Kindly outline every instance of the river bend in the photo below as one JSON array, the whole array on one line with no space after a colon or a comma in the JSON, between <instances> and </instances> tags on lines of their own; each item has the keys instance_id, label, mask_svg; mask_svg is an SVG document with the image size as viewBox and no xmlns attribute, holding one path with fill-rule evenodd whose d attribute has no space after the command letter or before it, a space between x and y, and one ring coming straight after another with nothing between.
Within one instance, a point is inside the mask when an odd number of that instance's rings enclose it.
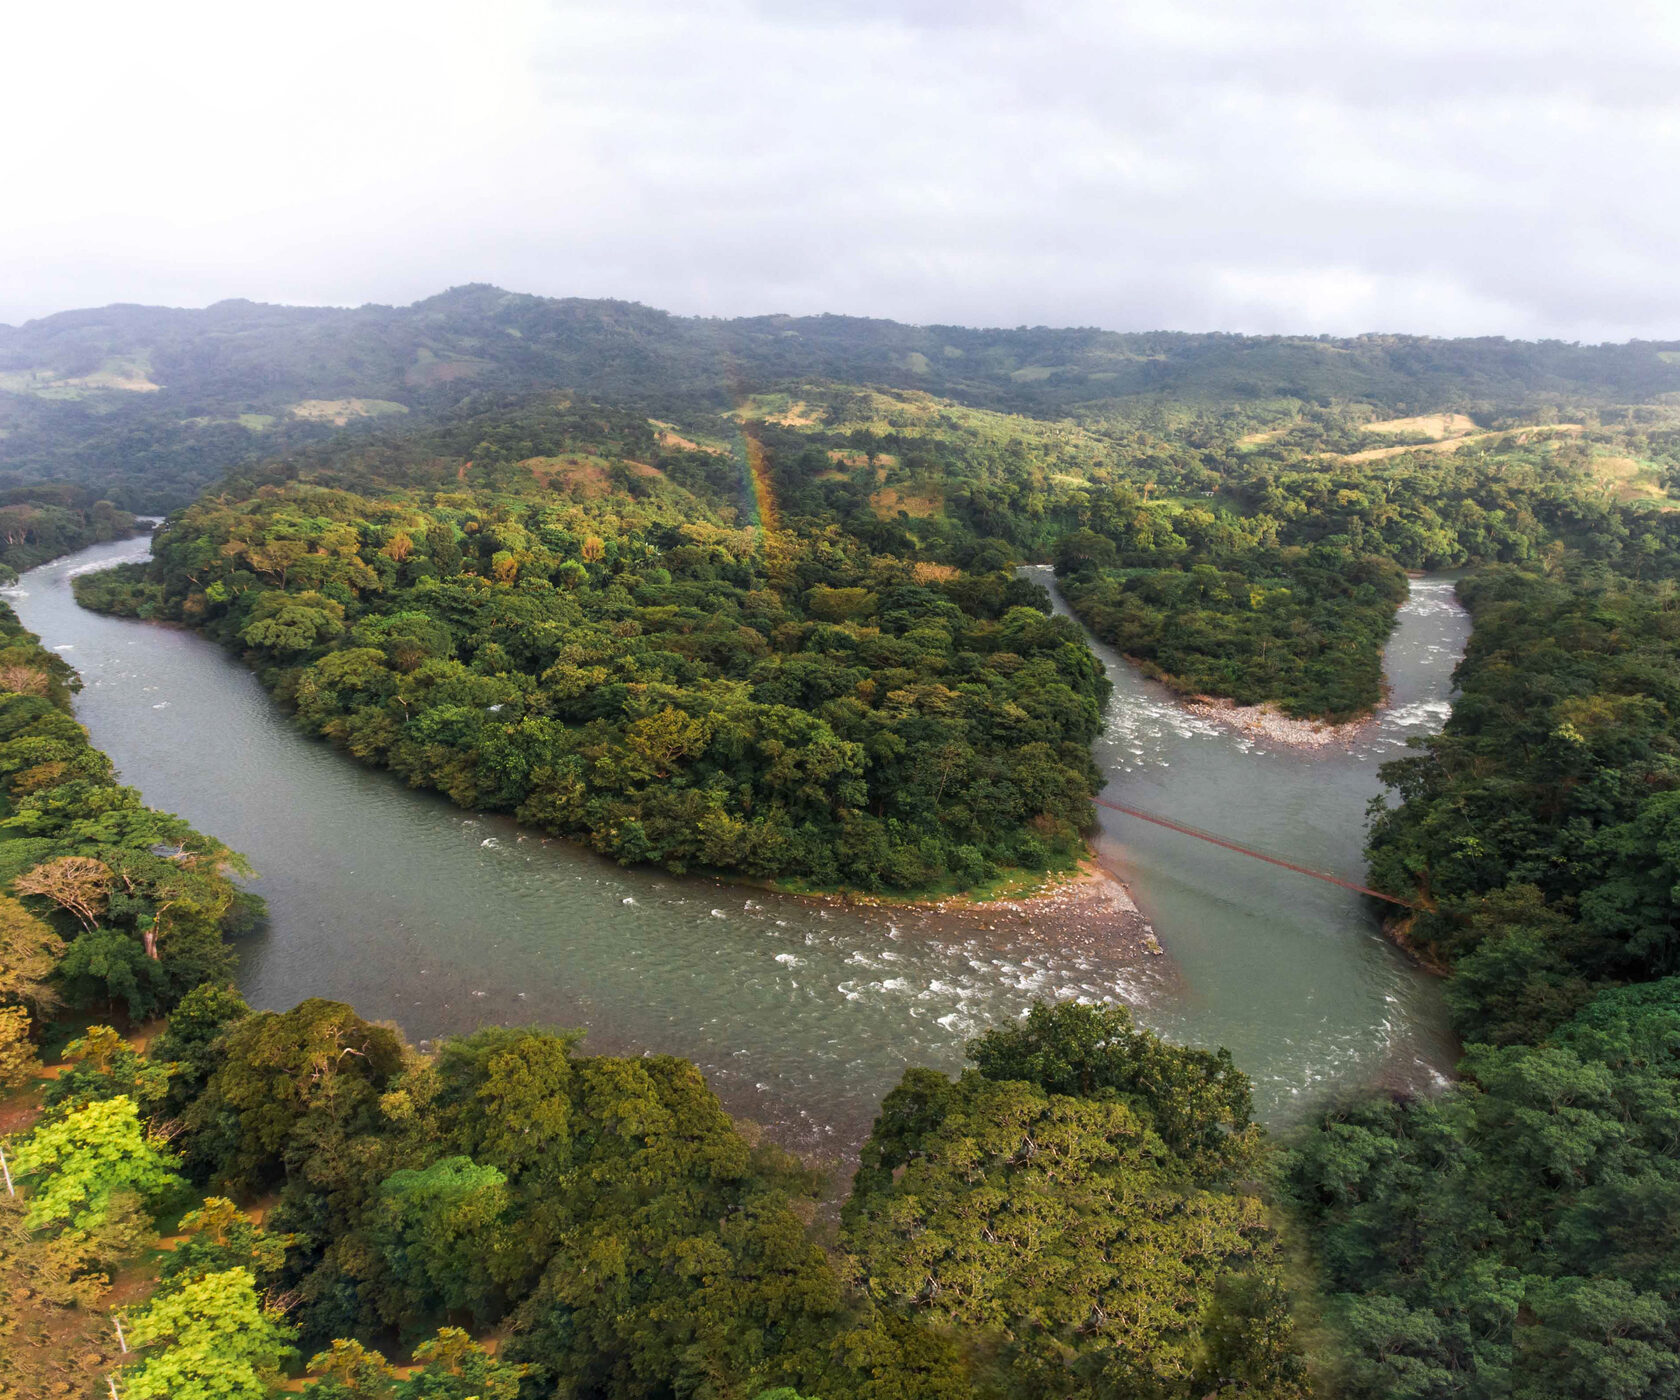
<instances>
[{"instance_id":1,"label":"river bend","mask_svg":"<svg viewBox=\"0 0 1680 1400\"><path fill-rule=\"evenodd\" d=\"M267 931L243 943L239 981L252 1005L278 1009L315 994L345 1000L423 1041L490 1023L585 1027L595 1050L672 1052L696 1060L734 1113L763 1123L792 1148L848 1156L907 1064L957 1069L964 1039L1044 996L1126 1000L1147 1023L1188 1041L1228 1044L1255 1082L1261 1114L1278 1122L1325 1084L1348 1079L1424 1083L1451 1059L1436 989L1383 939L1359 897L1105 811L1097 843L1102 861L1128 881L1166 949L1166 957L1129 962L1107 945L1099 927L1071 943L1020 930L1002 933L920 912L832 906L616 865L498 817L461 811L300 734L240 662L191 632L94 615L75 606L68 581L77 573L146 557L147 541L105 543L31 571L7 595L24 623L83 674L76 714L148 803L177 813L249 856L272 916ZM1187 715L1159 688L1098 647L1117 686L1097 758L1111 778L1108 794L1313 865L1357 877L1365 804L1379 789L1377 765L1441 722L1468 627L1446 581L1416 582L1386 656L1393 705L1357 746L1325 755L1276 752Z\"/></svg>"}]
</instances>

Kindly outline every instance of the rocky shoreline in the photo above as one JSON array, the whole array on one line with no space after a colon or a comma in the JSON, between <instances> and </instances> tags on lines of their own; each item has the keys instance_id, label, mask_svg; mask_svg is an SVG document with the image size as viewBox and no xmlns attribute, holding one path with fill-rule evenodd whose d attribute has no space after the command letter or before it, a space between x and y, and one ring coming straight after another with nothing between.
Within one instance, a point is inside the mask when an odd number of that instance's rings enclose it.
<instances>
[{"instance_id":1,"label":"rocky shoreline","mask_svg":"<svg viewBox=\"0 0 1680 1400\"><path fill-rule=\"evenodd\" d=\"M1034 894L978 902L960 895L942 899L898 901L857 894L815 896L825 902L848 906L896 908L927 917L958 932L963 929L1020 933L1053 939L1063 946L1082 944L1101 946L1107 955L1140 960L1164 958L1164 949L1124 883L1091 861L1085 861L1075 875L1058 880Z\"/></svg>"},{"instance_id":2,"label":"rocky shoreline","mask_svg":"<svg viewBox=\"0 0 1680 1400\"><path fill-rule=\"evenodd\" d=\"M1239 706L1229 700L1204 696L1179 702L1188 713L1237 730L1247 735L1285 746L1308 749L1350 745L1362 737L1376 720L1374 714L1339 724L1290 718L1271 702L1253 706Z\"/></svg>"}]
</instances>

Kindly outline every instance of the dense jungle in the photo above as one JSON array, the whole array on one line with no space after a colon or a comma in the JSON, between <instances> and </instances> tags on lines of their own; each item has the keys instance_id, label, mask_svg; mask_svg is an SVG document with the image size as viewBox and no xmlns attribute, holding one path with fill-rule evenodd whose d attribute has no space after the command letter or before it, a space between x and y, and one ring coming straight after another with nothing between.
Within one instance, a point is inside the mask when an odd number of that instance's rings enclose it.
<instances>
[{"instance_id":1,"label":"dense jungle","mask_svg":"<svg viewBox=\"0 0 1680 1400\"><path fill-rule=\"evenodd\" d=\"M407 308L333 312L227 304L194 314L111 307L0 331L0 560L17 571L163 515L149 562L77 579L84 607L198 631L238 655L304 731L407 782L629 863L803 891L984 898L1051 886L1087 858L1108 679L1081 632L1017 566L1052 562L1060 594L1088 629L1175 693L1322 723L1358 722L1383 703L1382 654L1411 572L1453 570L1474 626L1447 726L1389 765L1369 822L1368 883L1414 906L1390 931L1441 976L1464 1057L1438 1094L1343 1089L1279 1133L1255 1123L1248 1080L1227 1052L1163 1041L1118 1006L1047 1001L972 1038L961 1077L911 1067L886 1099L848 1184L730 1117L692 1063L594 1053L567 1027L490 1027L422 1049L335 1000L253 1010L233 986L240 937L264 916L235 851L144 803L75 721L72 666L0 615L0 1139L15 1192L0 1198L0 1395L241 1396L812 1400L854 1397L1665 1397L1680 1384L1680 798L1680 370L1666 347L952 331L832 318L696 323L617 303L547 302L471 287Z\"/></svg>"}]
</instances>

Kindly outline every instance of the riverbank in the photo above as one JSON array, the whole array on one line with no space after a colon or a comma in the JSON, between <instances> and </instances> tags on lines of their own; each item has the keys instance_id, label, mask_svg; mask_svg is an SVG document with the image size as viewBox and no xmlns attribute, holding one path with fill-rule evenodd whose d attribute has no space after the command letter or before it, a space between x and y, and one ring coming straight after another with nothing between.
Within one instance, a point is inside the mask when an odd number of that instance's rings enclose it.
<instances>
[{"instance_id":1,"label":"riverbank","mask_svg":"<svg viewBox=\"0 0 1680 1400\"><path fill-rule=\"evenodd\" d=\"M1231 700L1203 695L1180 700L1183 709L1188 713L1238 731L1250 737L1289 747L1314 750L1338 746L1349 746L1368 736L1377 722L1381 711L1338 724L1289 717L1273 702L1241 707Z\"/></svg>"},{"instance_id":2,"label":"riverbank","mask_svg":"<svg viewBox=\"0 0 1680 1400\"><path fill-rule=\"evenodd\" d=\"M1037 891L1019 896L979 900L960 895L936 899L902 899L853 893L795 896L824 904L855 909L903 909L934 917L955 931L967 930L1031 935L1064 944L1100 945L1106 956L1132 960L1163 957L1164 949L1124 882L1088 859L1074 873L1049 877Z\"/></svg>"}]
</instances>

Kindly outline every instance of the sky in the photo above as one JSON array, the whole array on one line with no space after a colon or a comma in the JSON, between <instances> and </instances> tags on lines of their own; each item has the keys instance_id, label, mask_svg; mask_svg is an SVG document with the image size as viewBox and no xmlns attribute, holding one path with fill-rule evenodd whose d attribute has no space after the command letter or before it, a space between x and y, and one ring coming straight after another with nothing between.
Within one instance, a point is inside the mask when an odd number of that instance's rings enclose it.
<instances>
[{"instance_id":1,"label":"sky","mask_svg":"<svg viewBox=\"0 0 1680 1400\"><path fill-rule=\"evenodd\" d=\"M805 0L348 0L95 2L8 7L0 120L0 323L116 301L199 306L227 297L307 304L405 303L469 281L551 296L613 296L693 315L846 312L915 322L1349 334L1370 331L1602 340L1680 336L1680 3L1563 0L1150 0Z\"/></svg>"}]
</instances>

